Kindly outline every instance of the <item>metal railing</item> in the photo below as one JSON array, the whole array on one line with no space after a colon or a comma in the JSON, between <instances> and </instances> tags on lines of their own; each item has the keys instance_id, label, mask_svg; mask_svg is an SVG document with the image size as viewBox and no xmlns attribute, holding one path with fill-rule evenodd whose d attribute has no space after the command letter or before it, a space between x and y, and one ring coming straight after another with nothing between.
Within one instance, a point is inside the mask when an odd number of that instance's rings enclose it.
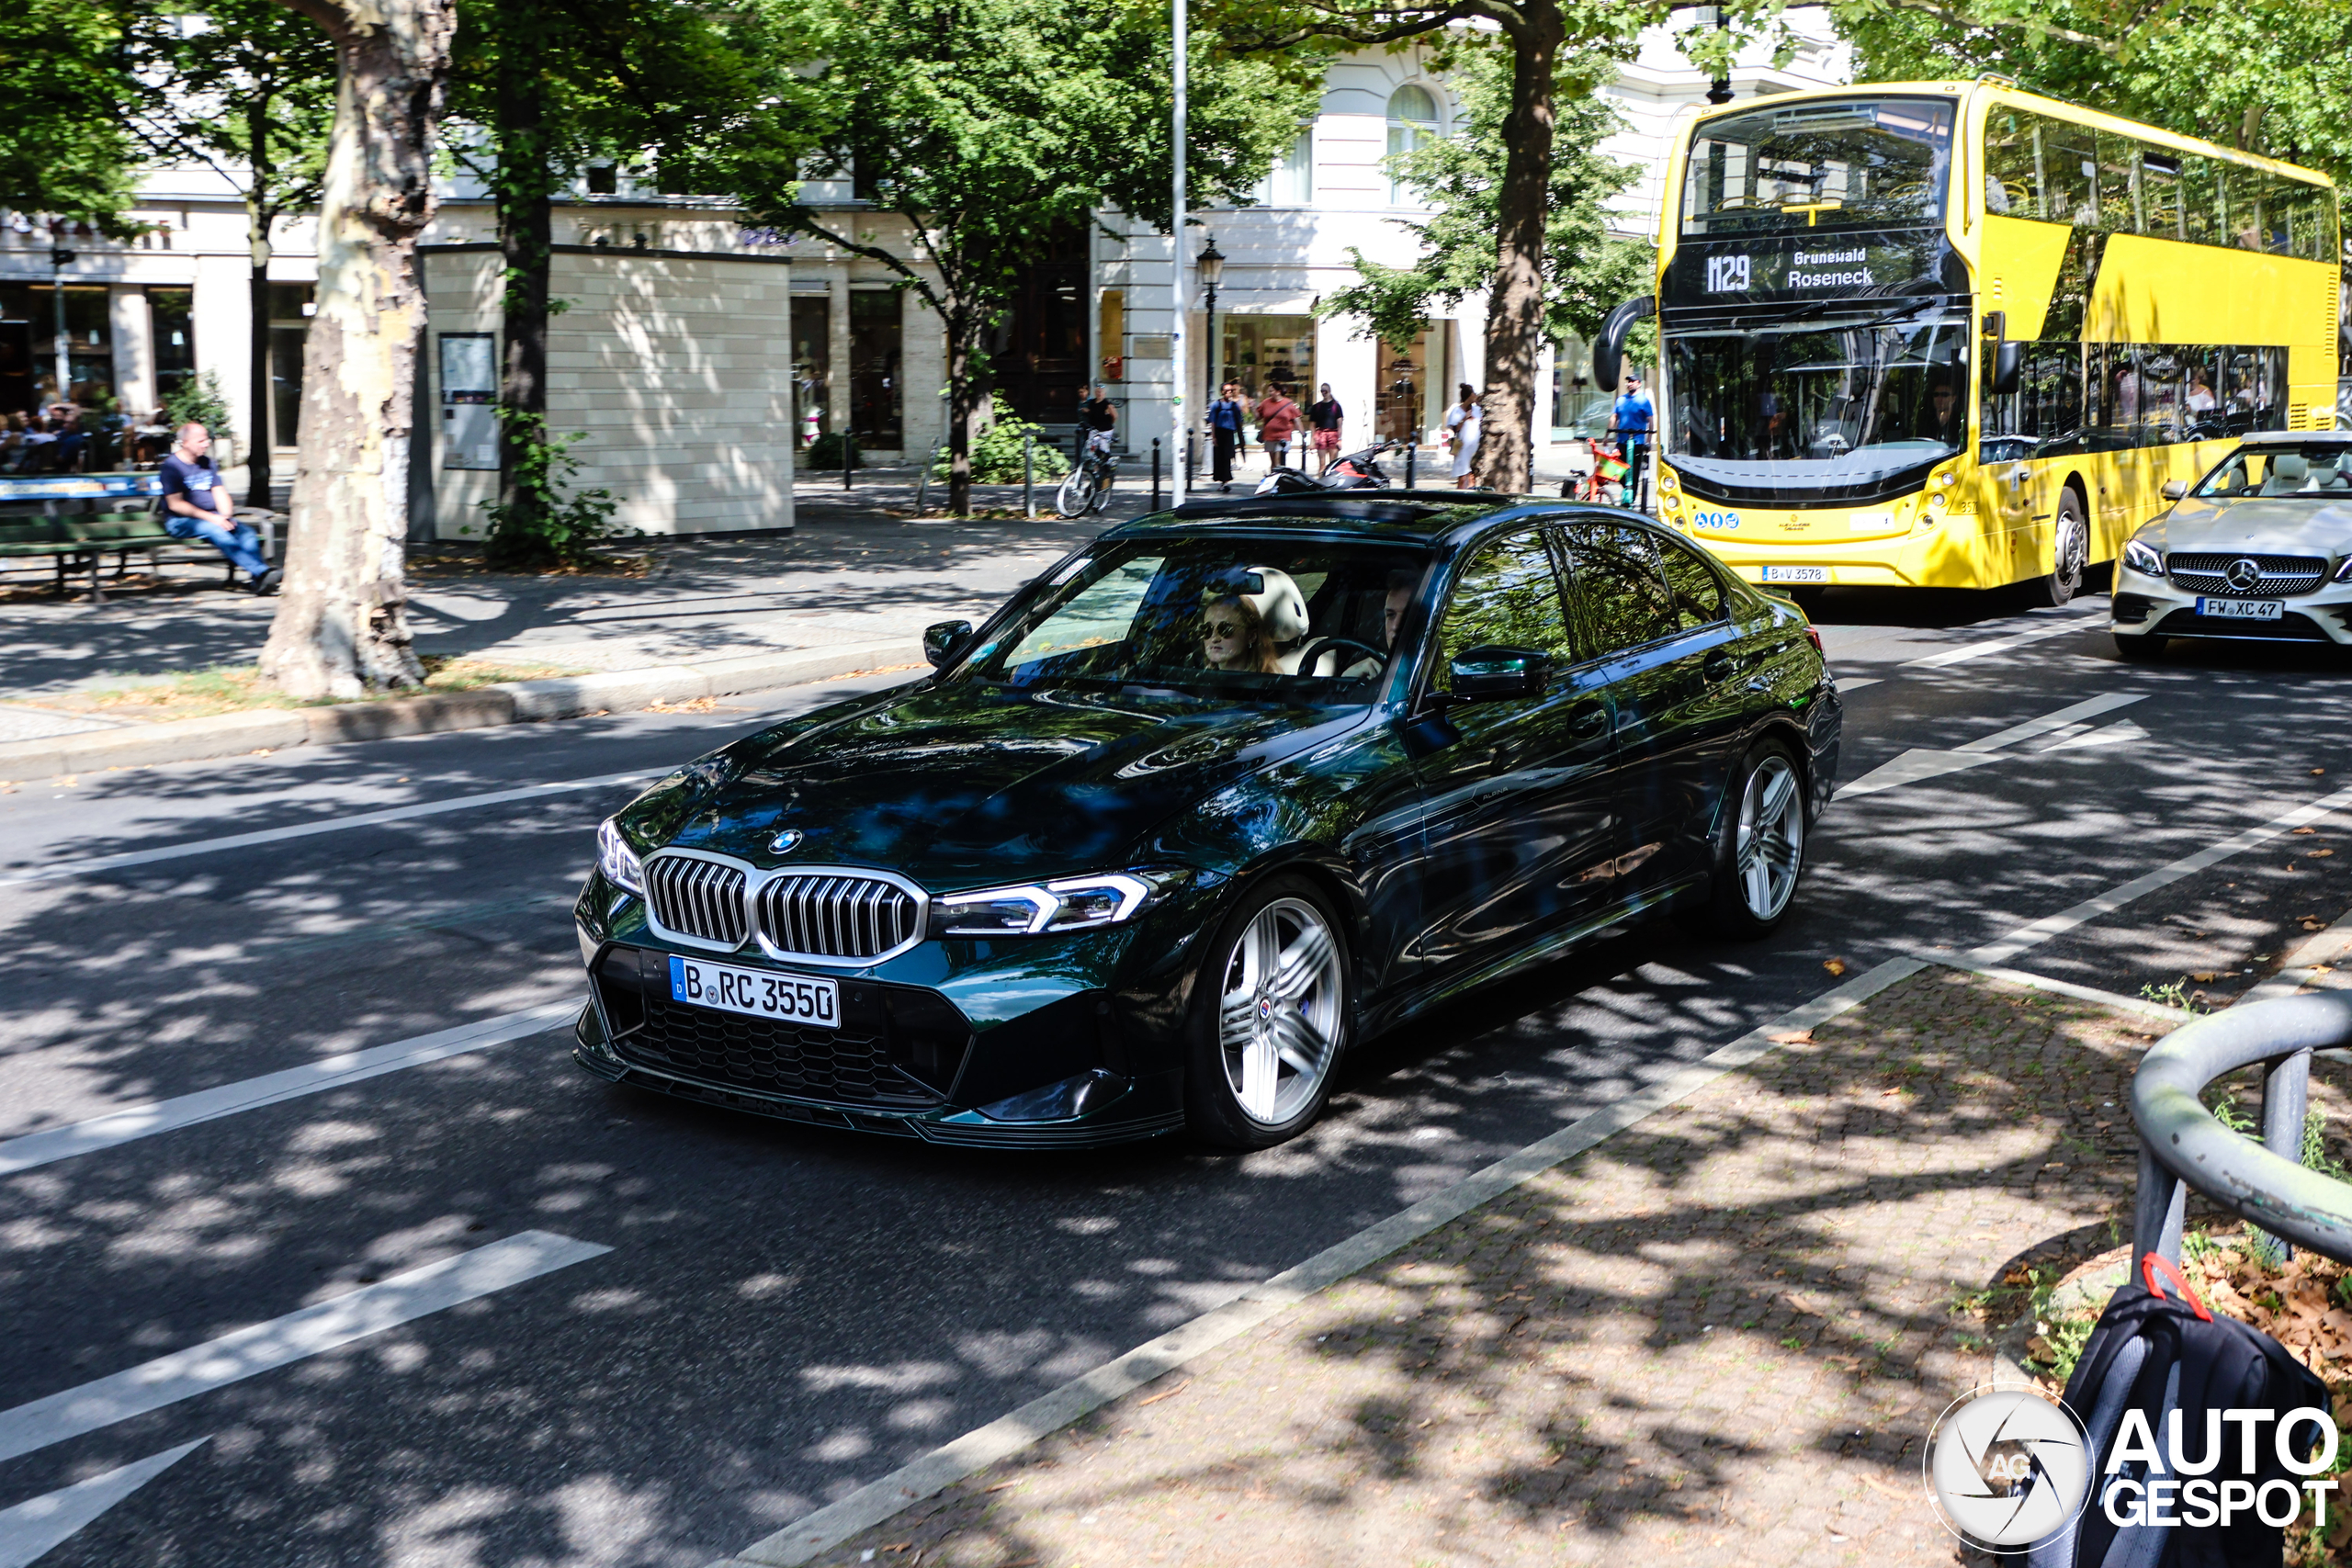
<instances>
[{"instance_id":1,"label":"metal railing","mask_svg":"<svg viewBox=\"0 0 2352 1568\"><path fill-rule=\"evenodd\" d=\"M2301 1163L2312 1054L2352 1044L2352 994L2332 993L2278 998L2198 1019L2149 1049L2132 1079L2130 1108L2141 1140L2132 1278L2142 1278L2143 1258L2153 1251L2176 1263L2180 1259L2185 1198L2188 1187L2288 1245L2302 1247L2337 1261L2352 1263L2352 1186L2306 1168ZM2264 1063L2261 1144L2228 1129L2199 1100L2204 1087L2226 1073Z\"/></svg>"}]
</instances>

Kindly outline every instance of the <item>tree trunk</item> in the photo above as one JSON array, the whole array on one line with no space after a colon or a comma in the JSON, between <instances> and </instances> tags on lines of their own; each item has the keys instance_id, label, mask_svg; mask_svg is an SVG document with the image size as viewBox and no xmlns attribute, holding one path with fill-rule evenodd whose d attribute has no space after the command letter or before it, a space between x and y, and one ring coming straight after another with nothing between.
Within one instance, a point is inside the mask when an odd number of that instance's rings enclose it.
<instances>
[{"instance_id":1,"label":"tree trunk","mask_svg":"<svg viewBox=\"0 0 2352 1568\"><path fill-rule=\"evenodd\" d=\"M268 221L249 205L249 225L252 236L252 258L249 280L250 323L249 341L250 366L247 452L248 480L247 505L266 510L271 502L273 435L271 430L270 319L267 269L270 252L267 238Z\"/></svg>"},{"instance_id":2,"label":"tree trunk","mask_svg":"<svg viewBox=\"0 0 2352 1568\"><path fill-rule=\"evenodd\" d=\"M977 405L969 344L970 329L965 312L952 310L942 316L944 327L949 391L949 466L947 510L951 516L967 516L971 509L972 469L970 453L972 428Z\"/></svg>"},{"instance_id":3,"label":"tree trunk","mask_svg":"<svg viewBox=\"0 0 2352 1568\"><path fill-rule=\"evenodd\" d=\"M431 217L434 134L447 86L455 0L284 0L323 28L336 43L339 85L318 221L318 290L306 354L298 473L288 527L288 576L260 668L265 678L297 698L356 697L370 690L417 684L423 678L405 618L403 578L415 367L424 323L424 300L416 267L415 239Z\"/></svg>"},{"instance_id":4,"label":"tree trunk","mask_svg":"<svg viewBox=\"0 0 2352 1568\"><path fill-rule=\"evenodd\" d=\"M545 437L547 336L550 319L552 165L545 117L545 85L534 67L538 52L533 46L543 34L536 4L509 2L502 17L497 111L498 163L494 191L506 285L502 306L505 341L501 394L499 503L518 545L537 536L541 495L520 477L531 446Z\"/></svg>"},{"instance_id":5,"label":"tree trunk","mask_svg":"<svg viewBox=\"0 0 2352 1568\"><path fill-rule=\"evenodd\" d=\"M1543 340L1544 294L1543 262L1555 129L1554 78L1566 26L1555 0L1531 0L1522 12L1524 23L1513 35L1511 104L1503 131L1506 154L1498 192L1498 264L1490 288L1487 323L1483 433L1474 467L1482 484L1506 491L1523 492L1532 485L1532 434L1536 409L1535 384Z\"/></svg>"}]
</instances>

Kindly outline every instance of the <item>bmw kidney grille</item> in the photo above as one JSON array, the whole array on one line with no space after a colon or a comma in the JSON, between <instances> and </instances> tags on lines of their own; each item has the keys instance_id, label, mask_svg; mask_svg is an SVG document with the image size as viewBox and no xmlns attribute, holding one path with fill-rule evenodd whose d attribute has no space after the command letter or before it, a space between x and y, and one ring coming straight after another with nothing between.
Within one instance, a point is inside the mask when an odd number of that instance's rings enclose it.
<instances>
[{"instance_id":1,"label":"bmw kidney grille","mask_svg":"<svg viewBox=\"0 0 2352 1568\"><path fill-rule=\"evenodd\" d=\"M899 886L878 878L835 873L772 873L752 887L746 868L724 862L678 854L656 854L646 863L646 886L651 915L660 929L705 943L739 948L754 929L779 955L832 960L872 960L888 955L919 937L920 900Z\"/></svg>"}]
</instances>

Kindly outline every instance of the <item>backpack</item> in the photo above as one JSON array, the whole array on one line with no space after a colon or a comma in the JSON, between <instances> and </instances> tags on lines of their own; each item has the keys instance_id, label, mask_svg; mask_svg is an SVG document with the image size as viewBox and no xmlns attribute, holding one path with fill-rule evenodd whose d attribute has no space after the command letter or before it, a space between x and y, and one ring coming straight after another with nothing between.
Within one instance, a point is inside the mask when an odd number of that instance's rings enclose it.
<instances>
[{"instance_id":1,"label":"backpack","mask_svg":"<svg viewBox=\"0 0 2352 1568\"><path fill-rule=\"evenodd\" d=\"M2260 1408L2283 1414L2300 1407L2330 1408L2326 1386L2270 1336L2234 1319L2210 1314L2172 1263L2152 1253L2143 1258L2144 1291L2133 1280L2120 1286L2098 1322L2062 1397L2085 1425L2092 1461L2090 1498L2073 1526L2027 1553L2025 1568L2279 1568L2283 1556L2283 1530L2243 1511L2226 1526L2115 1524L2101 1503L2110 1483L2126 1478L2145 1483L2153 1468L2142 1459L2128 1460L2112 1478L2107 1469L2127 1411L2141 1411L2161 1453L2169 1456L2169 1416L2180 1412L2185 1452L2202 1455L2210 1410ZM2212 1478L2300 1483L2277 1459L2275 1427L2267 1422L2253 1428L2261 1467L2251 1476L2239 1472L2243 1427L2223 1423L2224 1461ZM2296 1428L2296 1458L2306 1461L2320 1435L2308 1420ZM2159 1269L2171 1278L2187 1304L2168 1299L2156 1284ZM2348 1500L2339 1494L2330 1499L2330 1512Z\"/></svg>"}]
</instances>

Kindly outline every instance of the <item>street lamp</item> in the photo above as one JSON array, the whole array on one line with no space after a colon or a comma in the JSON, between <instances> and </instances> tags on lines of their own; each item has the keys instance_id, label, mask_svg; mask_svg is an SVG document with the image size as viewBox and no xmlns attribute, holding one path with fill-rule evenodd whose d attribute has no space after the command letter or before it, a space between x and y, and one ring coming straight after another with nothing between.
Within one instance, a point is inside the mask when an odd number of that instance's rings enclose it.
<instances>
[{"instance_id":1,"label":"street lamp","mask_svg":"<svg viewBox=\"0 0 2352 1568\"><path fill-rule=\"evenodd\" d=\"M1205 290L1204 370L1204 410L1215 401L1218 378L1219 340L1217 336L1216 318L1217 287L1226 258L1216 247L1214 235L1205 235L1205 243L1195 258L1198 276ZM1213 444L1214 432L1204 430Z\"/></svg>"}]
</instances>

